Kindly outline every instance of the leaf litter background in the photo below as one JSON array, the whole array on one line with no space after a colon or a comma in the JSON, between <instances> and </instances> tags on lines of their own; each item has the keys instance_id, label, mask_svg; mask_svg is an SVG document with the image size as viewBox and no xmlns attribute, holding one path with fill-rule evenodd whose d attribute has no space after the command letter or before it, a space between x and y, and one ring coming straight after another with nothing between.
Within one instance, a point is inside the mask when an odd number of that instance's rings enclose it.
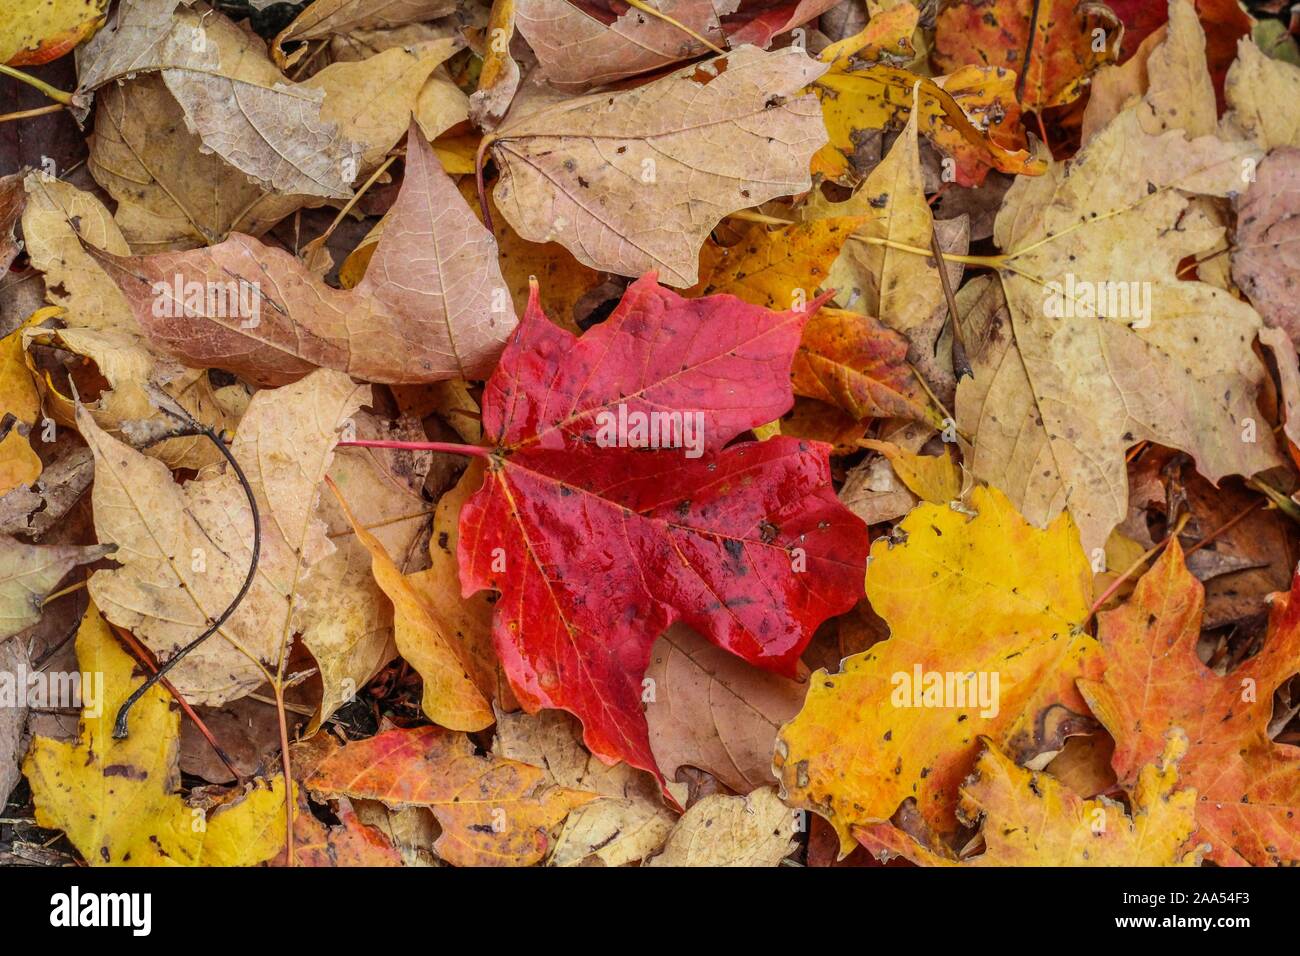
<instances>
[{"instance_id":1,"label":"leaf litter background","mask_svg":"<svg viewBox=\"0 0 1300 956\"><path fill-rule=\"evenodd\" d=\"M0 704L0 863L57 865L1275 865L1300 863L1300 604L1296 600L1300 159L1300 20L1283 3L984 0L980 2L600 0L204 3L193 0L19 0L0 17L0 393L0 675L83 671L103 676L103 706L86 712L12 691ZM618 407L701 415L700 456L602 446L598 413ZM996 708L901 698L897 674L996 674ZM163 663L232 607L219 629L134 705L125 739L111 735L119 706ZM256 324L186 289L256 289ZM1128 310L1083 291L1100 282L1143 290Z\"/></svg>"}]
</instances>

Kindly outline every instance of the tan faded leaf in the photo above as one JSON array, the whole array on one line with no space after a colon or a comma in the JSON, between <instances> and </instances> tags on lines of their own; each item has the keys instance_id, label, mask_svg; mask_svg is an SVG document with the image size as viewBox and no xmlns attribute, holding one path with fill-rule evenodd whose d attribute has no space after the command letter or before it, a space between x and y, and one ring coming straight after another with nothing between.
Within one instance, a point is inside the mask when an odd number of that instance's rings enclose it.
<instances>
[{"instance_id":1,"label":"tan faded leaf","mask_svg":"<svg viewBox=\"0 0 1300 956\"><path fill-rule=\"evenodd\" d=\"M71 569L113 553L114 548L107 544L82 547L70 545L32 545L8 536L0 536L0 639L6 638L34 624L40 617L43 600Z\"/></svg>"},{"instance_id":2,"label":"tan faded leaf","mask_svg":"<svg viewBox=\"0 0 1300 956\"><path fill-rule=\"evenodd\" d=\"M1237 59L1228 71L1225 89L1225 94L1229 110L1222 121L1223 133L1247 138L1266 151L1281 146L1300 147L1300 66L1268 57L1252 41L1244 40L1239 44Z\"/></svg>"},{"instance_id":3,"label":"tan faded leaf","mask_svg":"<svg viewBox=\"0 0 1300 956\"><path fill-rule=\"evenodd\" d=\"M89 166L97 181L118 201L117 220L127 241L143 253L213 244L236 232L258 236L299 207L320 202L315 196L269 193L221 156L205 148L200 137L187 129L184 112L158 74L144 74L124 83L110 85L99 92ZM300 85L306 90L322 90L321 119L337 125L342 134L364 146L355 174L363 177L375 168L405 131L435 68L457 49L457 43L449 39L410 49L392 49L362 61L330 64ZM457 120L454 112L430 133L435 135Z\"/></svg>"},{"instance_id":4,"label":"tan faded leaf","mask_svg":"<svg viewBox=\"0 0 1300 956\"><path fill-rule=\"evenodd\" d=\"M1293 343L1300 340L1300 304L1297 300L1296 285L1300 269L1300 219L1300 147L1284 146L1272 149L1254 171L1253 180L1235 200L1236 228L1230 252L1231 276L1261 315L1266 325L1283 330Z\"/></svg>"},{"instance_id":5,"label":"tan faded leaf","mask_svg":"<svg viewBox=\"0 0 1300 956\"><path fill-rule=\"evenodd\" d=\"M494 755L541 768L550 782L568 789L594 793L606 798L627 799L661 806L660 790L651 776L624 763L607 765L583 746L580 726L574 717L562 711L544 710L532 715L522 711L498 714L493 749Z\"/></svg>"},{"instance_id":6,"label":"tan faded leaf","mask_svg":"<svg viewBox=\"0 0 1300 956\"><path fill-rule=\"evenodd\" d=\"M910 491L920 499L938 504L944 504L959 497L962 489L961 472L946 451L934 456L915 454L891 442L871 440L859 442L862 446L881 453L890 463L894 471Z\"/></svg>"},{"instance_id":7,"label":"tan faded leaf","mask_svg":"<svg viewBox=\"0 0 1300 956\"><path fill-rule=\"evenodd\" d=\"M157 410L151 390L159 389L177 401L195 420L219 431L233 425L216 400L207 373L154 357L137 337L121 331L74 328L51 330L36 328L24 332L24 340L63 349L93 366L108 384L97 397L84 405L100 427L120 438L123 429L145 421L175 423ZM220 453L205 436L183 436L152 444L143 451L173 468L199 469L222 460ZM62 426L75 427L75 397L62 394L48 376L44 383L45 400L51 417Z\"/></svg>"},{"instance_id":8,"label":"tan faded leaf","mask_svg":"<svg viewBox=\"0 0 1300 956\"><path fill-rule=\"evenodd\" d=\"M1078 523L1086 550L1102 547L1111 529L1128 514L1124 450L1143 439L1186 450L1196 457L1198 470L1213 482L1228 474L1252 474L1277 464L1274 442L1267 427L1254 432L1255 394L1265 373L1251 346L1261 323L1255 311L1220 288L1178 277L1178 264L1220 241L1222 229L1180 221L1191 192L1222 196L1240 188L1243 162L1255 155L1249 147L1204 136L1190 141L1179 130L1152 137L1143 131L1137 110L1129 109L1112 121L1069 165L1057 163L1039 180L1020 179L1010 190L997 220L995 240L1008 253L998 286L983 277L963 288L959 307L975 375L959 385L956 410L959 427L974 439L966 464L977 477L1005 490L1029 520L1041 526L1067 506Z\"/></svg>"},{"instance_id":9,"label":"tan faded leaf","mask_svg":"<svg viewBox=\"0 0 1300 956\"><path fill-rule=\"evenodd\" d=\"M118 203L114 217L125 239L138 251L153 252L218 242L233 230L259 236L295 207L288 197L268 197L247 175L211 151L204 152L201 139L186 128L184 114L159 74L146 74L102 88L96 99L95 131L90 138L88 167L96 180Z\"/></svg>"},{"instance_id":10,"label":"tan faded leaf","mask_svg":"<svg viewBox=\"0 0 1300 956\"><path fill-rule=\"evenodd\" d=\"M670 811L647 800L602 798L578 807L570 812L547 860L548 866L621 866L641 860L660 848L673 828L676 818Z\"/></svg>"},{"instance_id":11,"label":"tan faded leaf","mask_svg":"<svg viewBox=\"0 0 1300 956\"><path fill-rule=\"evenodd\" d=\"M548 82L561 89L579 90L668 66L672 63L707 52L707 47L675 25L630 7L608 24L567 0L517 0L518 29L536 54ZM656 11L690 26L698 35L723 48L726 42L714 0L657 0Z\"/></svg>"},{"instance_id":12,"label":"tan faded leaf","mask_svg":"<svg viewBox=\"0 0 1300 956\"><path fill-rule=\"evenodd\" d=\"M200 137L205 148L217 154L270 191L339 198L348 198L366 147L348 137L323 114L324 89L287 80L267 55L265 43L248 29L213 11L180 10L173 14L168 31L159 37L156 25L131 21L129 34L123 26L116 37L105 37L106 46L131 47L116 54L108 50L89 79L83 72L81 89L89 89L137 73L160 71L167 88L184 110L188 128ZM146 11L131 11L143 19Z\"/></svg>"},{"instance_id":13,"label":"tan faded leaf","mask_svg":"<svg viewBox=\"0 0 1300 956\"><path fill-rule=\"evenodd\" d=\"M745 796L728 796L717 794L706 797L687 810L670 835L662 852L646 863L650 866L719 867L743 866L747 867L776 866L794 850L795 814L779 800L773 788L761 788Z\"/></svg>"},{"instance_id":14,"label":"tan faded leaf","mask_svg":"<svg viewBox=\"0 0 1300 956\"><path fill-rule=\"evenodd\" d=\"M240 697L259 686L295 634L308 629L321 611L299 593L316 565L334 550L316 513L321 484L330 464L339 429L367 398L369 388L357 386L344 374L322 369L296 384L255 395L229 449L252 487L261 518L260 559L249 593L215 636L201 645L170 673L173 684L195 703L218 704ZM107 619L132 631L163 660L198 636L233 600L248 572L253 534L252 514L235 472L229 468L179 486L163 463L146 457L102 432L84 408L77 412L78 427L95 455L94 509L97 537L120 546L120 567L95 573L88 587Z\"/></svg>"},{"instance_id":15,"label":"tan faded leaf","mask_svg":"<svg viewBox=\"0 0 1300 956\"><path fill-rule=\"evenodd\" d=\"M370 553L351 531L351 525L332 495L321 495L320 513L335 548L305 581L303 598L319 610L301 637L319 667L323 696L307 732L312 733L396 655L391 604L373 578ZM369 529L401 570L417 562L429 518L427 504L419 493L427 463L417 464L419 453L373 448L340 448L327 474L351 504L357 520ZM401 420L386 425L367 412L352 415L357 437L371 439L421 440L424 432L413 422Z\"/></svg>"},{"instance_id":16,"label":"tan faded leaf","mask_svg":"<svg viewBox=\"0 0 1300 956\"><path fill-rule=\"evenodd\" d=\"M452 730L477 731L491 725L494 719L491 707L475 685L485 683L485 677L475 681L469 673L474 663L451 632L452 627L437 603L428 599L396 566L380 541L357 522L340 492L338 499L352 525L354 533L371 557L374 579L393 604L395 638L399 652L419 673L423 681L422 707L426 715L435 723Z\"/></svg>"},{"instance_id":17,"label":"tan faded leaf","mask_svg":"<svg viewBox=\"0 0 1300 956\"><path fill-rule=\"evenodd\" d=\"M116 222L101 202L91 194L62 181L33 172L26 177L27 204L22 217L24 237L32 266L44 274L47 302L64 308L70 321L81 327L139 334L130 306L113 280L106 275L89 253L83 242L114 255L129 256L131 252Z\"/></svg>"},{"instance_id":18,"label":"tan faded leaf","mask_svg":"<svg viewBox=\"0 0 1300 956\"><path fill-rule=\"evenodd\" d=\"M272 49L281 67L291 65L301 58L308 49L306 43L286 56L282 48L285 43L320 39L359 31L394 27L436 19L454 11L457 5L455 0L386 0L378 4L370 0L314 0L275 38Z\"/></svg>"},{"instance_id":19,"label":"tan faded leaf","mask_svg":"<svg viewBox=\"0 0 1300 956\"><path fill-rule=\"evenodd\" d=\"M697 282L697 255L710 229L728 213L809 188L808 159L826 139L816 99L798 92L827 68L797 49L767 53L748 46L631 90L572 99L504 123L490 145L502 173L494 192L498 209L524 239L535 242L559 241L587 266L629 276L658 269L665 283L683 288Z\"/></svg>"}]
</instances>

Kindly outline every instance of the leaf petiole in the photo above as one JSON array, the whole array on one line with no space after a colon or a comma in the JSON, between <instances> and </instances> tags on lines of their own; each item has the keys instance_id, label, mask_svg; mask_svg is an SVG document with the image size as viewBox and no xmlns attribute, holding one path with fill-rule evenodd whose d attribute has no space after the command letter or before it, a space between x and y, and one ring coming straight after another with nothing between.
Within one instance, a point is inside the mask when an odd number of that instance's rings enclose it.
<instances>
[{"instance_id":1,"label":"leaf petiole","mask_svg":"<svg viewBox=\"0 0 1300 956\"><path fill-rule=\"evenodd\" d=\"M438 442L422 442L387 440L359 440L337 442L338 447L358 447L387 448L424 451L430 451L486 458L491 457L491 450L485 447L458 443Z\"/></svg>"},{"instance_id":2,"label":"leaf petiole","mask_svg":"<svg viewBox=\"0 0 1300 956\"><path fill-rule=\"evenodd\" d=\"M36 89L49 98L65 106L70 107L74 105L74 98L72 94L58 89L31 75L0 63L0 73L14 78Z\"/></svg>"}]
</instances>

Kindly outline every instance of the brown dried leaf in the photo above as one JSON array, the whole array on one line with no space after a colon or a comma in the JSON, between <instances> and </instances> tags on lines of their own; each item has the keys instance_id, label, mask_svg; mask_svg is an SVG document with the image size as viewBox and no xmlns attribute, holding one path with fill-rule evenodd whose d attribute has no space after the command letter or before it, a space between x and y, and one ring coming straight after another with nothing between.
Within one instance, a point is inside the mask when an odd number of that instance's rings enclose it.
<instances>
[{"instance_id":1,"label":"brown dried leaf","mask_svg":"<svg viewBox=\"0 0 1300 956\"><path fill-rule=\"evenodd\" d=\"M136 258L97 256L121 286L139 322L155 344L191 366L225 368L260 384L279 384L296 380L317 366L343 370L370 381L398 383L486 377L516 321L496 257L496 243L476 219L414 125L408 135L406 178L362 281L348 292L327 286L294 256L238 234L209 249ZM241 307L230 309L227 297L191 293L193 289L237 289Z\"/></svg>"}]
</instances>

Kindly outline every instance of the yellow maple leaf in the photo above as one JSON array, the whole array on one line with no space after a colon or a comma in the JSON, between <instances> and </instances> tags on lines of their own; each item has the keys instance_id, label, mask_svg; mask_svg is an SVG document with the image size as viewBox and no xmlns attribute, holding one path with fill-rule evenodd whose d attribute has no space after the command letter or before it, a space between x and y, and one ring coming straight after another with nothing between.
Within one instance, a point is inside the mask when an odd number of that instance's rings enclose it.
<instances>
[{"instance_id":1,"label":"yellow maple leaf","mask_svg":"<svg viewBox=\"0 0 1300 956\"><path fill-rule=\"evenodd\" d=\"M1171 736L1162 761L1144 767L1134 795L1131 816L1121 803L1102 796L1085 801L1051 775L1022 769L987 739L974 775L961 786L961 814L972 826L981 822L985 852L963 861L942 847L926 848L889 823L853 828L860 842L880 858L901 855L921 866L1142 866L1199 865L1201 851L1184 849L1195 830L1196 790L1177 790L1177 761L1187 749L1186 736Z\"/></svg>"},{"instance_id":2,"label":"yellow maple leaf","mask_svg":"<svg viewBox=\"0 0 1300 956\"><path fill-rule=\"evenodd\" d=\"M700 282L683 294L690 297L726 293L776 311L800 307L812 300L827 281L830 267L853 232L866 222L867 217L851 215L828 217L772 229L756 224L745 230L735 244L723 247L710 240L701 251Z\"/></svg>"},{"instance_id":3,"label":"yellow maple leaf","mask_svg":"<svg viewBox=\"0 0 1300 956\"><path fill-rule=\"evenodd\" d=\"M457 640L458 634L431 594L422 589L420 576L404 576L388 555L382 543L358 522L334 483L327 479L358 539L370 554L374 579L394 606L394 633L399 652L419 673L423 681L422 708L433 722L453 730L475 731L484 729L494 722L493 711L469 673L474 663Z\"/></svg>"},{"instance_id":4,"label":"yellow maple leaf","mask_svg":"<svg viewBox=\"0 0 1300 956\"><path fill-rule=\"evenodd\" d=\"M37 736L23 768L31 786L39 826L62 830L90 865L184 865L231 866L259 864L275 855L285 841L284 779L257 780L241 800L212 810L190 806L179 794L179 715L163 687L156 686L132 707L130 736L118 741L110 736L118 708L143 681L134 674L136 662L119 647L93 603L83 618L76 641L83 706L78 738L72 742Z\"/></svg>"},{"instance_id":5,"label":"yellow maple leaf","mask_svg":"<svg viewBox=\"0 0 1300 956\"><path fill-rule=\"evenodd\" d=\"M935 456L914 454L892 442L872 440L860 440L860 445L884 455L899 478L909 490L923 500L938 504L945 504L961 494L961 476L960 469L946 452Z\"/></svg>"},{"instance_id":6,"label":"yellow maple leaf","mask_svg":"<svg viewBox=\"0 0 1300 956\"><path fill-rule=\"evenodd\" d=\"M64 55L93 34L104 24L109 0L6 0L4 24L0 31L0 62L17 67L43 64Z\"/></svg>"},{"instance_id":7,"label":"yellow maple leaf","mask_svg":"<svg viewBox=\"0 0 1300 956\"><path fill-rule=\"evenodd\" d=\"M8 335L0 339L0 414L13 416L19 422L31 427L40 416L41 402L34 378L26 362L23 341L24 330L63 312L59 307L48 307L38 310ZM26 437L12 426L0 440L0 496L23 484L31 485L40 475L43 466Z\"/></svg>"},{"instance_id":8,"label":"yellow maple leaf","mask_svg":"<svg viewBox=\"0 0 1300 956\"><path fill-rule=\"evenodd\" d=\"M1060 517L1045 531L1031 527L997 489L975 488L971 495L975 518L944 505L922 503L902 521L893 536L874 542L865 587L873 609L890 625L891 637L846 660L839 674L814 673L802 711L780 731L774 765L788 803L816 811L836 827L844 854L853 848L852 825L887 821L905 800L914 797L925 820L937 833L954 830L957 787L975 762L979 735L988 736L1022 760L1059 747L1072 719L1088 712L1073 683L1095 659L1095 641L1081 631L1091 603L1091 570L1069 516Z\"/></svg>"}]
</instances>

